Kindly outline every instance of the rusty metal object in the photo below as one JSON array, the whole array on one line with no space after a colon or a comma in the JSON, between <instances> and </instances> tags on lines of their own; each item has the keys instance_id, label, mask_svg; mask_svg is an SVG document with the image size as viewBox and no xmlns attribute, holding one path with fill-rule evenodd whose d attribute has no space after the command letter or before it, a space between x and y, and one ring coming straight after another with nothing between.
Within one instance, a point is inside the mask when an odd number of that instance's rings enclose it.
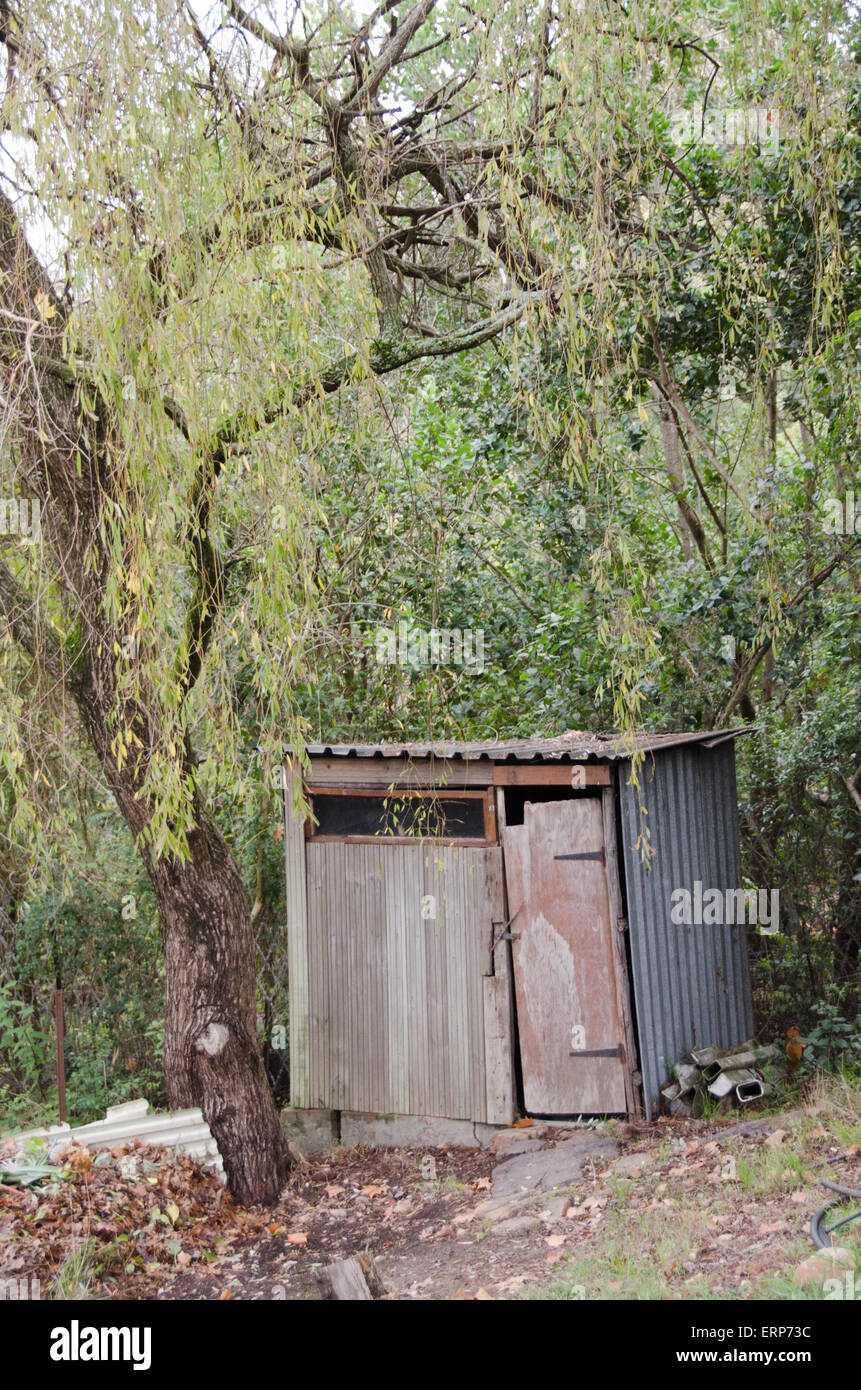
<instances>
[{"instance_id":1,"label":"rusty metal object","mask_svg":"<svg viewBox=\"0 0 861 1390\"><path fill-rule=\"evenodd\" d=\"M54 1006L56 1030L56 1074L58 1097L59 1120L61 1124L66 1122L67 1117L64 1050L64 1012L63 989L58 987L55 991L54 1000Z\"/></svg>"},{"instance_id":2,"label":"rusty metal object","mask_svg":"<svg viewBox=\"0 0 861 1390\"><path fill-rule=\"evenodd\" d=\"M577 761L591 757L601 760L612 761L629 759L633 751L648 752L695 744L710 748L750 731L755 726L744 726L733 729L696 731L687 733L639 734L626 741L618 735L596 735L574 732L548 739L530 739L372 744L307 744L304 750L310 758L330 757L359 758L431 758L502 761L567 759ZM283 752L287 758L294 750L288 745Z\"/></svg>"}]
</instances>

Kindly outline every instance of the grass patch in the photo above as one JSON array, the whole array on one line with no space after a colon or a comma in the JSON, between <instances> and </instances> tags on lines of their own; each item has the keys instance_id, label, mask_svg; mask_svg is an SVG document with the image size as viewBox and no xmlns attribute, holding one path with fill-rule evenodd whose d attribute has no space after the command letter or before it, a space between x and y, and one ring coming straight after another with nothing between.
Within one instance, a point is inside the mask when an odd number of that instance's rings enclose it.
<instances>
[{"instance_id":1,"label":"grass patch","mask_svg":"<svg viewBox=\"0 0 861 1390\"><path fill-rule=\"evenodd\" d=\"M57 1275L53 1295L54 1300L79 1300L87 1297L96 1271L96 1241L89 1237L80 1241L66 1257Z\"/></svg>"},{"instance_id":2,"label":"grass patch","mask_svg":"<svg viewBox=\"0 0 861 1390\"><path fill-rule=\"evenodd\" d=\"M861 1299L861 1221L837 1230L833 1240L854 1250L856 1262L854 1274L838 1269L831 1281L799 1286L792 1281L798 1264L816 1252L808 1231L812 1211L829 1200L828 1192L816 1185L824 1177L857 1185L858 1163L825 1167L825 1158L861 1145L861 1085L846 1073L817 1078L804 1086L805 1114L778 1112L773 1137L761 1132L720 1141L720 1133L700 1136L700 1146L690 1144L691 1135L666 1137L652 1150L653 1168L632 1179L618 1179L606 1170L602 1179L607 1202L601 1222L569 1231L565 1260L557 1265L546 1287L522 1291L524 1300L723 1300L773 1299L807 1301ZM861 1199L847 1198L845 1212L859 1209ZM837 1205L827 1219L829 1227L841 1217Z\"/></svg>"},{"instance_id":3,"label":"grass patch","mask_svg":"<svg viewBox=\"0 0 861 1390\"><path fill-rule=\"evenodd\" d=\"M545 1289L524 1292L524 1298L543 1300L557 1299L654 1300L683 1297L698 1298L709 1297L709 1291L698 1282L682 1293L678 1286L687 1276L691 1253L706 1237L707 1212L700 1208L681 1204L669 1209L662 1207L640 1213L634 1218L624 1209L609 1209L589 1252L568 1258L563 1272Z\"/></svg>"}]
</instances>

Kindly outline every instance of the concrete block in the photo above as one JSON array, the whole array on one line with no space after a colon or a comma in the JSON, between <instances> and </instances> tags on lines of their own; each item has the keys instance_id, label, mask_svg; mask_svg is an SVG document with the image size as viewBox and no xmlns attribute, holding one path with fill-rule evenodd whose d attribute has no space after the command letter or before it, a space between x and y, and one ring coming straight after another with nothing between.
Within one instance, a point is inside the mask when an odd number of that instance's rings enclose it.
<instances>
[{"instance_id":1,"label":"concrete block","mask_svg":"<svg viewBox=\"0 0 861 1390\"><path fill-rule=\"evenodd\" d=\"M487 1147L492 1136L500 1131L498 1127L474 1121L427 1116L390 1115L343 1111L341 1115L341 1144L349 1148L361 1145L388 1147L412 1147L431 1148L444 1144L471 1147Z\"/></svg>"},{"instance_id":2,"label":"concrete block","mask_svg":"<svg viewBox=\"0 0 861 1390\"><path fill-rule=\"evenodd\" d=\"M688 1054L695 1065L701 1069L713 1062L718 1051L717 1046L713 1044L702 1048L693 1050Z\"/></svg>"},{"instance_id":3,"label":"concrete block","mask_svg":"<svg viewBox=\"0 0 861 1390\"><path fill-rule=\"evenodd\" d=\"M337 1119L337 1111L325 1109L295 1109L287 1107L281 1111L281 1122L289 1141L293 1142L301 1154L314 1154L328 1151L339 1143Z\"/></svg>"},{"instance_id":4,"label":"concrete block","mask_svg":"<svg viewBox=\"0 0 861 1390\"><path fill-rule=\"evenodd\" d=\"M751 1070L743 1068L721 1071L708 1087L710 1094L719 1099L733 1093L736 1087L758 1079Z\"/></svg>"},{"instance_id":5,"label":"concrete block","mask_svg":"<svg viewBox=\"0 0 861 1390\"><path fill-rule=\"evenodd\" d=\"M717 1056L714 1061L703 1068L703 1076L707 1082L712 1082L723 1072L752 1068L756 1061L755 1052L738 1050L733 1053L724 1053Z\"/></svg>"},{"instance_id":6,"label":"concrete block","mask_svg":"<svg viewBox=\"0 0 861 1390\"><path fill-rule=\"evenodd\" d=\"M684 1096L696 1089L701 1080L700 1070L697 1066L680 1063L676 1069L677 1079L680 1090L680 1096Z\"/></svg>"}]
</instances>

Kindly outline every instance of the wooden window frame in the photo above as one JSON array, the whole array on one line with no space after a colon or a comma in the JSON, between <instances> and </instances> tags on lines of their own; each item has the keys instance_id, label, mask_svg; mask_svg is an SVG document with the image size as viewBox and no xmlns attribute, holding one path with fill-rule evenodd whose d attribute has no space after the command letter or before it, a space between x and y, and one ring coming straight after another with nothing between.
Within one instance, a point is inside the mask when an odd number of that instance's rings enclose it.
<instances>
[{"instance_id":1,"label":"wooden window frame","mask_svg":"<svg viewBox=\"0 0 861 1390\"><path fill-rule=\"evenodd\" d=\"M597 787L608 787L612 785L611 771L608 764L565 763L552 765L536 764L495 765L493 769L493 786L502 787L558 786L580 790Z\"/></svg>"},{"instance_id":2,"label":"wooden window frame","mask_svg":"<svg viewBox=\"0 0 861 1390\"><path fill-rule=\"evenodd\" d=\"M381 788L337 787L309 785L304 789L313 806L313 798L326 796L371 797L381 801L394 798L432 800L468 800L482 802L484 837L445 837L410 835L328 835L316 833L312 814L306 818L304 826L305 840L317 843L344 843L382 845L429 845L471 847L475 848L498 844L496 805L493 787L450 790L444 787L426 788Z\"/></svg>"}]
</instances>

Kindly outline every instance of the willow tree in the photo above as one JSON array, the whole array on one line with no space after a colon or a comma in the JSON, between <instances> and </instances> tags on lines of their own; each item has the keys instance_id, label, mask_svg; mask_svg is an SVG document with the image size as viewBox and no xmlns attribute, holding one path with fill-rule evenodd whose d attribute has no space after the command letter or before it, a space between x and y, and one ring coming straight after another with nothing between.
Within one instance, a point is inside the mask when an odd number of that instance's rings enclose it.
<instances>
[{"instance_id":1,"label":"willow tree","mask_svg":"<svg viewBox=\"0 0 861 1390\"><path fill-rule=\"evenodd\" d=\"M326 517L325 445L342 399L358 419L384 418L417 363L502 344L536 444L585 474L601 451L610 383L652 349L663 268L721 233L694 188L669 228L656 214L664 181L680 177L668 134L669 102L707 102L727 53L747 52L749 86L773 63L773 19L757 8L705 22L702 6L586 4L573 0L385 1L367 18L334 4L246 9L235 0L206 10L166 0L1 3L0 27L6 62L0 204L0 370L3 386L3 490L26 504L0 560L0 610L5 628L2 777L13 790L11 839L31 856L52 851L64 768L82 763L108 787L139 848L160 905L166 967L165 1072L174 1104L200 1104L219 1142L233 1190L243 1199L273 1200L284 1175L283 1140L255 1041L252 913L220 813L225 794L259 796L241 747L232 682L237 655L246 660L264 764L285 737L302 744L290 690L306 675L305 649L326 615L312 534ZM614 647L620 723L641 717L634 662L649 626L619 599L600 636ZM809 112L818 59L803 47L812 25L839 66L826 21L786 20L779 77ZM538 363L547 338L562 344L570 390L544 402L539 374L517 375L518 352L528 342ZM595 586L621 551L613 527L595 557ZM815 292L834 303L840 257L819 267ZM808 191L824 228L836 174ZM669 380L656 375L658 389L678 409Z\"/></svg>"}]
</instances>

